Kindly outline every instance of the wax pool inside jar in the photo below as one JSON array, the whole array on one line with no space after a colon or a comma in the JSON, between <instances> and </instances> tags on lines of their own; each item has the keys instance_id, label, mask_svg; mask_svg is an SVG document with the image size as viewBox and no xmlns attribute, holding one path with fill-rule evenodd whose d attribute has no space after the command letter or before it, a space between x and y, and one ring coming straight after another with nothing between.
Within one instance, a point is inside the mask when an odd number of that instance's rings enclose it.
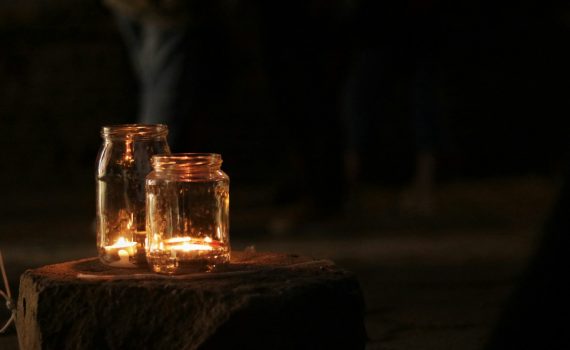
<instances>
[{"instance_id":1,"label":"wax pool inside jar","mask_svg":"<svg viewBox=\"0 0 570 350\"><path fill-rule=\"evenodd\" d=\"M190 237L181 237L167 240L163 243L164 250L170 250L186 252L197 251L210 251L214 249L212 245L213 240L209 237L207 237L202 240L197 239L193 239Z\"/></svg>"},{"instance_id":2,"label":"wax pool inside jar","mask_svg":"<svg viewBox=\"0 0 570 350\"><path fill-rule=\"evenodd\" d=\"M210 271L218 265L224 264L229 261L229 248L224 244L208 237L204 239L188 238L176 238L161 242L158 249L153 249L147 254L147 258L154 272L171 274L174 273L187 273L203 271Z\"/></svg>"}]
</instances>

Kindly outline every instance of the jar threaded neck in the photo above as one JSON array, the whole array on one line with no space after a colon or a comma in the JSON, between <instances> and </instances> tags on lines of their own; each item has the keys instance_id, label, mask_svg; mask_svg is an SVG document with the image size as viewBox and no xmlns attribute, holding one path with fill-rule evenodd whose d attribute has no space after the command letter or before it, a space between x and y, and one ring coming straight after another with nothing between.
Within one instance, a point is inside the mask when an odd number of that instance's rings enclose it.
<instances>
[{"instance_id":1,"label":"jar threaded neck","mask_svg":"<svg viewBox=\"0 0 570 350\"><path fill-rule=\"evenodd\" d=\"M127 138L144 139L150 139L158 137L165 137L168 133L168 127L163 124L121 124L117 125L103 126L101 129L101 136L105 139L123 139Z\"/></svg>"},{"instance_id":2,"label":"jar threaded neck","mask_svg":"<svg viewBox=\"0 0 570 350\"><path fill-rule=\"evenodd\" d=\"M213 170L220 169L222 162L221 154L211 153L176 153L178 154L162 155L156 155L152 157L152 165L155 171L160 172L168 171L179 172L195 172L207 170Z\"/></svg>"}]
</instances>

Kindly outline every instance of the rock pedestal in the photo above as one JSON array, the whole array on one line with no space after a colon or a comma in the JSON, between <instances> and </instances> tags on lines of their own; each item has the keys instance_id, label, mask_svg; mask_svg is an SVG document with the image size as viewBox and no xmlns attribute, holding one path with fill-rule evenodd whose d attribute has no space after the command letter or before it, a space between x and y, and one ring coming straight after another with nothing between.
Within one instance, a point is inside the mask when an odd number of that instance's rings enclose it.
<instances>
[{"instance_id":1,"label":"rock pedestal","mask_svg":"<svg viewBox=\"0 0 570 350\"><path fill-rule=\"evenodd\" d=\"M282 254L232 252L232 262L228 267L216 272L169 277L149 273L145 270L129 270L110 268L100 263L96 257L52 265L26 271L21 277L18 303L17 326L19 341L24 349L236 349L364 349L366 340L363 317L364 305L358 282L352 274L335 266L331 261Z\"/></svg>"}]
</instances>

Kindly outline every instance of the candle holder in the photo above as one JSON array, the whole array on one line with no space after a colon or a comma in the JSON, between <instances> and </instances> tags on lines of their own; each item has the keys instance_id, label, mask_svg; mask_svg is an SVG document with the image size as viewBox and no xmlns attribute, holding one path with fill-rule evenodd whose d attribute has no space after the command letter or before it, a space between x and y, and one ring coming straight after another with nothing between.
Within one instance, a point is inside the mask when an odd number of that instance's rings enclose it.
<instances>
[{"instance_id":1,"label":"candle holder","mask_svg":"<svg viewBox=\"0 0 570 350\"><path fill-rule=\"evenodd\" d=\"M221 265L228 263L230 258L229 231L229 177L221 169L222 160L220 154L192 153L184 153L152 157L153 171L147 176L146 183L147 233L147 261L154 272L168 274L210 271Z\"/></svg>"},{"instance_id":2,"label":"candle holder","mask_svg":"<svg viewBox=\"0 0 570 350\"><path fill-rule=\"evenodd\" d=\"M97 245L100 260L107 265L124 268L133 268L146 265L145 248L145 241L146 237L145 192L144 184L146 175L152 170L151 159L152 155L170 153L166 137L168 132L167 126L163 125L125 124L127 125L106 126L102 128L101 133L104 141L97 158Z\"/></svg>"}]
</instances>

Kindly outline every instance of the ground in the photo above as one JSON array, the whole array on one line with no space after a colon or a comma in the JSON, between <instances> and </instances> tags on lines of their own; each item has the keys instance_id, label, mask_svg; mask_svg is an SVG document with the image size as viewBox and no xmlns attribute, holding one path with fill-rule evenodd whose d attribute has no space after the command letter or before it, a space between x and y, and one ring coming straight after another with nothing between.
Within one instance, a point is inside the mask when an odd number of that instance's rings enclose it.
<instances>
[{"instance_id":1,"label":"ground","mask_svg":"<svg viewBox=\"0 0 570 350\"><path fill-rule=\"evenodd\" d=\"M329 258L357 274L366 300L366 325L370 339L368 349L400 350L431 349L482 349L486 342L502 310L540 236L542 224L556 195L558 185L555 179L538 177L468 180L439 185L437 192L437 211L432 218L414 218L397 212L398 190L366 185L362 191L359 218L340 218L323 222L307 223L281 235L271 235L264 226L270 216L278 215L275 210L257 207L252 193L262 193L263 189L247 188L232 188L232 243L234 250L252 246L259 251L283 251ZM92 228L94 212L91 192L80 193L51 190L44 193L9 194L0 206L6 217L0 224L1 245L13 289L17 287L18 277L24 269L67 260L95 255L94 234ZM0 349L17 349L16 333L12 330L0 337Z\"/></svg>"}]
</instances>

